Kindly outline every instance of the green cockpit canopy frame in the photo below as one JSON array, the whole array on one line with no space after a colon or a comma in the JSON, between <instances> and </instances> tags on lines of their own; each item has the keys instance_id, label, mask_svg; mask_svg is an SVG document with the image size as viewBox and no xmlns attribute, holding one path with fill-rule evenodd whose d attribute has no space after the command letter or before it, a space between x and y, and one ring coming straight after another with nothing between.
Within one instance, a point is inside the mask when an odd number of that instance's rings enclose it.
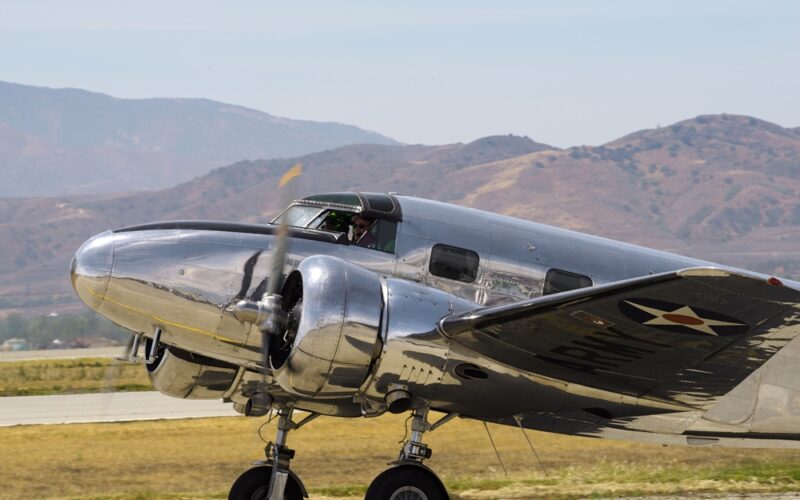
<instances>
[{"instance_id":1,"label":"green cockpit canopy frame","mask_svg":"<svg viewBox=\"0 0 800 500\"><path fill-rule=\"evenodd\" d=\"M402 210L399 202L395 196L390 194L363 192L336 192L309 196L294 203L318 204L328 207L339 207L368 217L398 222L402 221Z\"/></svg>"}]
</instances>

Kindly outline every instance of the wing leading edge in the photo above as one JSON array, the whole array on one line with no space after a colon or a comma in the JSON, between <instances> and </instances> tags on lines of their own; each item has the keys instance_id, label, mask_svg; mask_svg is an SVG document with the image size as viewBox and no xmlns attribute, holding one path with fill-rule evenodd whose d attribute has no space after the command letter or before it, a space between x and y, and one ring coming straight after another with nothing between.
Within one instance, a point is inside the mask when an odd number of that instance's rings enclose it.
<instances>
[{"instance_id":1,"label":"wing leading edge","mask_svg":"<svg viewBox=\"0 0 800 500\"><path fill-rule=\"evenodd\" d=\"M707 409L800 333L800 291L758 277L712 268L692 268L547 296L519 303L481 309L444 318L440 325L443 332L455 342L499 362L540 375L626 395L674 403L700 409Z\"/></svg>"}]
</instances>

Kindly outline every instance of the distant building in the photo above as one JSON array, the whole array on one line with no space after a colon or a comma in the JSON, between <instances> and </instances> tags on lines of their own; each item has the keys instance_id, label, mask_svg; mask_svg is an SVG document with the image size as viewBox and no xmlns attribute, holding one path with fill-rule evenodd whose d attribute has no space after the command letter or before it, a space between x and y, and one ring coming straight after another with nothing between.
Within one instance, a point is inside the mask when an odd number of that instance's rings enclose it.
<instances>
[{"instance_id":1,"label":"distant building","mask_svg":"<svg viewBox=\"0 0 800 500\"><path fill-rule=\"evenodd\" d=\"M54 339L47 348L48 349L66 349L70 347L67 343L62 341L59 339Z\"/></svg>"},{"instance_id":2,"label":"distant building","mask_svg":"<svg viewBox=\"0 0 800 500\"><path fill-rule=\"evenodd\" d=\"M3 342L0 346L0 351L4 352L15 351L21 351L28 350L29 347L27 339L17 338L12 338Z\"/></svg>"}]
</instances>

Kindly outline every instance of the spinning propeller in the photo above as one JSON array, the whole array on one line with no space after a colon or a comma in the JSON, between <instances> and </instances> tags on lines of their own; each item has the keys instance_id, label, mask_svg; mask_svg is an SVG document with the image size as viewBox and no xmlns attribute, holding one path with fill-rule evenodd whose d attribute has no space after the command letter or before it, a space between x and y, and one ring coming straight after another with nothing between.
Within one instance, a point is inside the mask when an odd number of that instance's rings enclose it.
<instances>
[{"instance_id":1,"label":"spinning propeller","mask_svg":"<svg viewBox=\"0 0 800 500\"><path fill-rule=\"evenodd\" d=\"M268 289L260 301L240 300L233 308L233 313L238 319L258 325L262 335L262 342L264 373L265 378L270 365L270 347L276 336L281 334L287 322L288 313L285 308L283 298L279 293L280 277L285 266L288 243L288 225L282 214L278 221L279 227L275 237L268 267L269 271ZM282 206L287 206L293 198L294 185L292 181L302 173L302 166L298 163L289 169L281 178L279 182L279 191L281 196Z\"/></svg>"},{"instance_id":2,"label":"spinning propeller","mask_svg":"<svg viewBox=\"0 0 800 500\"><path fill-rule=\"evenodd\" d=\"M287 355L292 339L283 337L287 329L291 330L299 315L299 308L295 306L292 311L287 311L287 304L299 302L297 286L293 288L286 300L280 295L281 275L285 267L289 232L287 221L282 214L277 222L279 226L274 238L268 264L268 286L262 298L256 301L244 299L239 301L229 309L238 320L257 325L262 335L263 371L263 382L266 382L268 372L272 367L270 356L271 347L277 348L279 353ZM134 363L144 362L149 371L156 370L164 352L164 347L160 344L161 328L155 327L152 339L148 338L141 332L132 335L121 356L116 358L120 362ZM246 404L244 411L246 415L259 416L266 414L272 406L272 398L264 388L266 384L262 385ZM294 196L294 185L293 180L301 174L302 168L300 164L295 164L279 180L279 196L282 206L288 206ZM113 387L117 374L110 373L107 379L109 387ZM144 355L139 354L144 343ZM118 372L119 366L112 367Z\"/></svg>"}]
</instances>

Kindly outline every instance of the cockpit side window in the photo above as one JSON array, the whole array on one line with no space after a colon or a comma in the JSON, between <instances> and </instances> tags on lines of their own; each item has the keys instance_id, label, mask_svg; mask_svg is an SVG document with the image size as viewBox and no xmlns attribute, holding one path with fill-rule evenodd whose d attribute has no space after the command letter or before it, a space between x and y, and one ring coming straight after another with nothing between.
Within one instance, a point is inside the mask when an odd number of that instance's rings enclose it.
<instances>
[{"instance_id":1,"label":"cockpit side window","mask_svg":"<svg viewBox=\"0 0 800 500\"><path fill-rule=\"evenodd\" d=\"M351 243L360 247L367 248L389 253L394 253L397 228L397 222L380 219L374 219L358 215L352 218Z\"/></svg>"},{"instance_id":2,"label":"cockpit side window","mask_svg":"<svg viewBox=\"0 0 800 500\"><path fill-rule=\"evenodd\" d=\"M389 253L394 253L396 240L397 226L397 222L379 219L369 231L374 235L375 241L375 249Z\"/></svg>"}]
</instances>

